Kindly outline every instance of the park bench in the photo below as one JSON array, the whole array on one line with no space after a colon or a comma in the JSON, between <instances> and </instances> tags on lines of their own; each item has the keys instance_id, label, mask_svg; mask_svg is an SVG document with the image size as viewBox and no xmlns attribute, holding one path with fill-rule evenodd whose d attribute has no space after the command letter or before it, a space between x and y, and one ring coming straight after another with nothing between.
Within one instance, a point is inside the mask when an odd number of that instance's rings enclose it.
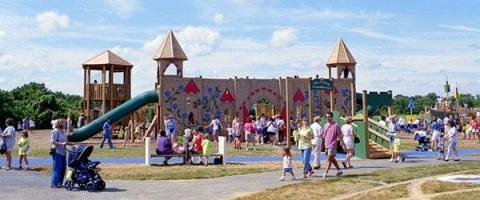
<instances>
[{"instance_id":1,"label":"park bench","mask_svg":"<svg viewBox=\"0 0 480 200\"><path fill-rule=\"evenodd\" d=\"M169 157L181 157L183 161L184 164L189 164L189 162L186 162L186 159L191 157L194 156L201 156L201 154L191 154L181 153L165 154L161 155L153 154L150 153L150 137L145 137L145 165L149 166L150 164L151 166L151 159L153 158L164 157L162 158ZM218 151L219 152L210 154L209 157L214 157L218 159L220 159L220 163L225 164L226 164L225 159L226 146L225 145L226 138L222 136L218 136Z\"/></svg>"}]
</instances>

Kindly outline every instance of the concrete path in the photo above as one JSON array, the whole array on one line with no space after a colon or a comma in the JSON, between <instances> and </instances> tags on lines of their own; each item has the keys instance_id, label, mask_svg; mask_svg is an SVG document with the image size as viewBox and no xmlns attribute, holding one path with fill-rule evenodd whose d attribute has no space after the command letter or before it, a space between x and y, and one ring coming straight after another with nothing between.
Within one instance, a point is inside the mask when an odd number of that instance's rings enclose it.
<instances>
[{"instance_id":1,"label":"concrete path","mask_svg":"<svg viewBox=\"0 0 480 200\"><path fill-rule=\"evenodd\" d=\"M40 174L36 172L28 172L12 170L8 171L4 170L0 170L0 199L26 199L33 200L37 199L41 200L60 199L85 199L92 200L99 199L103 200L108 199L205 199L213 200L218 199L229 199L245 195L288 184L319 179L324 170L317 171L317 176L306 180L287 181L279 182L280 171L264 173L233 176L209 179L172 181L131 181L107 180L107 188L104 192L91 193L84 191L76 191L70 192L63 189L53 189L49 188L49 177ZM446 162L430 158L412 158L403 163L391 163L386 160L357 160L352 163L355 167L354 169L345 171L345 174L353 174L366 173L383 169L436 164L442 164ZM466 156L462 160L480 160L479 156ZM295 174L300 175L301 173L298 169ZM331 171L332 176L335 170Z\"/></svg>"}]
</instances>

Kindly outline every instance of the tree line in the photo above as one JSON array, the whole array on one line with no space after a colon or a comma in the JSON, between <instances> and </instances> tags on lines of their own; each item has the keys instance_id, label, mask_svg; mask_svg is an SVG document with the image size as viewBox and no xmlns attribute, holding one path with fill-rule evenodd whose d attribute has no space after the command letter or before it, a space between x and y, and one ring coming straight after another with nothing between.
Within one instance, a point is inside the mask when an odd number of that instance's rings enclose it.
<instances>
[{"instance_id":1,"label":"tree line","mask_svg":"<svg viewBox=\"0 0 480 200\"><path fill-rule=\"evenodd\" d=\"M50 90L42 83L36 83L32 82L16 88L10 91L0 90L0 126L5 127L4 123L6 118L11 117L16 121L20 121L24 118L27 117L34 120L37 129L42 129L51 128L51 120L55 118L64 117L68 115L72 116L72 120L77 119L80 113L80 109L82 97L78 95L65 94L61 92L55 92Z\"/></svg>"},{"instance_id":2,"label":"tree line","mask_svg":"<svg viewBox=\"0 0 480 200\"><path fill-rule=\"evenodd\" d=\"M19 121L26 117L28 117L35 121L36 129L42 129L51 128L51 120L55 118L65 117L69 114L74 122L80 114L82 97L78 95L65 94L61 92L55 92L50 90L42 83L36 83L32 82L16 88L10 91L0 90L0 127L5 127L4 121L8 117L12 117L15 121ZM434 107L439 96L434 93L430 93L424 96L418 95L414 96L416 106L413 110L413 114L419 114L423 113L425 107ZM393 99L393 112L400 115L409 114L408 103L409 97L404 95L396 95ZM480 107L480 95L462 94L458 103L462 106L473 107ZM377 114L386 115L387 109L382 107ZM454 97L450 97L450 101L455 102ZM150 114L154 115L150 108Z\"/></svg>"}]
</instances>

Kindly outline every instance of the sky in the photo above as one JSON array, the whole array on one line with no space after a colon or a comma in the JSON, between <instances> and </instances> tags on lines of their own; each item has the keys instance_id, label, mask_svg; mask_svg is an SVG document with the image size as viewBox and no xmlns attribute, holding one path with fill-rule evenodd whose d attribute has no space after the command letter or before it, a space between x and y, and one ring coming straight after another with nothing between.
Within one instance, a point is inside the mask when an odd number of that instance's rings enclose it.
<instances>
[{"instance_id":1,"label":"sky","mask_svg":"<svg viewBox=\"0 0 480 200\"><path fill-rule=\"evenodd\" d=\"M357 61L356 72L357 90L380 91L392 90L394 94L423 95L432 92L443 94L443 85L447 77L452 86L457 85L461 93L480 94L480 1L409 0L399 1L291 1L233 0L229 1L213 0L140 1L135 0L61 1L12 1L0 0L0 89L9 90L32 81L45 83L51 90L82 95L83 74L82 63L102 52L109 49L133 64L132 91L134 95L154 88L156 63L152 58L168 30L173 31L189 59L184 64L184 77L226 78L235 77L276 78L290 76L313 77L318 73L322 78L329 75L325 64L339 37L343 39ZM167 73L175 69L170 67Z\"/></svg>"}]
</instances>

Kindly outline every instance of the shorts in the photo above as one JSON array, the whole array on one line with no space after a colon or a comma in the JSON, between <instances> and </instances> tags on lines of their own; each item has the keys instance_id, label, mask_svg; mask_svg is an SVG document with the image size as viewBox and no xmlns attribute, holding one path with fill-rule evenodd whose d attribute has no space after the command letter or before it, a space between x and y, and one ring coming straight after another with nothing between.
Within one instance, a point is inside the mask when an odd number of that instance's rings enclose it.
<instances>
[{"instance_id":1,"label":"shorts","mask_svg":"<svg viewBox=\"0 0 480 200\"><path fill-rule=\"evenodd\" d=\"M393 145L395 138L393 135L392 136L390 132L389 134L389 139L390 145Z\"/></svg>"},{"instance_id":2,"label":"shorts","mask_svg":"<svg viewBox=\"0 0 480 200\"><path fill-rule=\"evenodd\" d=\"M249 142L254 141L254 137L253 133L247 132L245 134L245 140Z\"/></svg>"},{"instance_id":3,"label":"shorts","mask_svg":"<svg viewBox=\"0 0 480 200\"><path fill-rule=\"evenodd\" d=\"M433 131L432 138L433 140L438 141L439 140L440 132L441 131Z\"/></svg>"},{"instance_id":4,"label":"shorts","mask_svg":"<svg viewBox=\"0 0 480 200\"><path fill-rule=\"evenodd\" d=\"M293 169L291 168L284 168L283 171L285 173L293 173Z\"/></svg>"},{"instance_id":5,"label":"shorts","mask_svg":"<svg viewBox=\"0 0 480 200\"><path fill-rule=\"evenodd\" d=\"M344 141L346 149L353 149L354 148L354 144L352 140L346 140L348 141Z\"/></svg>"},{"instance_id":6,"label":"shorts","mask_svg":"<svg viewBox=\"0 0 480 200\"><path fill-rule=\"evenodd\" d=\"M457 142L458 141L450 141L448 147L451 148L456 148Z\"/></svg>"},{"instance_id":7,"label":"shorts","mask_svg":"<svg viewBox=\"0 0 480 200\"><path fill-rule=\"evenodd\" d=\"M327 153L328 156L336 156L336 149L338 148L334 147L336 148L328 148Z\"/></svg>"},{"instance_id":8,"label":"shorts","mask_svg":"<svg viewBox=\"0 0 480 200\"><path fill-rule=\"evenodd\" d=\"M166 129L165 132L166 130L166 135L169 136L175 136L176 134L176 130L174 129Z\"/></svg>"}]
</instances>

